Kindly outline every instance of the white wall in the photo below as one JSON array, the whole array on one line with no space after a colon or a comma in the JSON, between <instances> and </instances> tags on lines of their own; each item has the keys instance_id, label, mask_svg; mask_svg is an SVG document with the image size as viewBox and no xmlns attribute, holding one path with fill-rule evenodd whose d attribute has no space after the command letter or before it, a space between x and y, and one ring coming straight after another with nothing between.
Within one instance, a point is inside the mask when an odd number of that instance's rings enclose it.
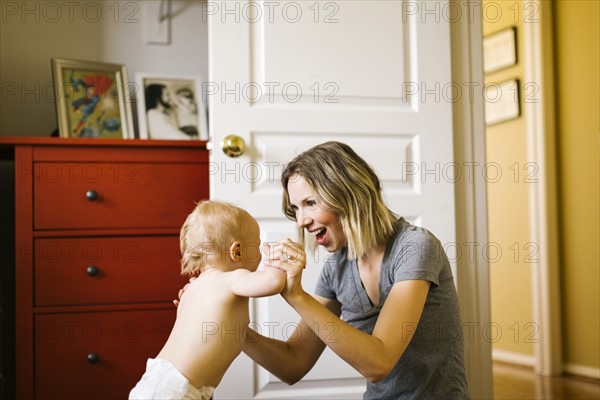
<instances>
[{"instance_id":1,"label":"white wall","mask_svg":"<svg viewBox=\"0 0 600 400\"><path fill-rule=\"evenodd\" d=\"M159 0L131 1L12 1L2 0L0 22L0 136L48 136L57 128L50 58L76 59L126 64L130 82L134 82L136 72L165 74L200 75L205 81L208 77L208 33L206 21L206 3L198 0L172 0L171 41L169 45L145 44L144 31L148 23L155 23L144 16L144 3ZM135 118L135 103L132 109Z\"/></svg>"}]
</instances>

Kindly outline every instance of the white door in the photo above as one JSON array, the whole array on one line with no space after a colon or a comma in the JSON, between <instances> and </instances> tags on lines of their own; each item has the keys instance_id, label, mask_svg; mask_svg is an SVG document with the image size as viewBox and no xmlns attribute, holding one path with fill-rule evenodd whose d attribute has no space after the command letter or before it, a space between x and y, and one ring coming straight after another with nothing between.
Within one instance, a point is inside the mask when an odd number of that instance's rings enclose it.
<instances>
[{"instance_id":1,"label":"white door","mask_svg":"<svg viewBox=\"0 0 600 400\"><path fill-rule=\"evenodd\" d=\"M206 86L213 148L210 169L211 198L230 201L245 208L259 220L264 242L289 237L295 238L295 225L284 218L281 208L282 189L279 180L282 166L299 153L318 143L330 140L345 141L372 165L382 180L385 197L391 209L410 220L433 231L443 243L453 243L455 239L453 173L452 103L448 100L450 79L450 23L419 9L421 3L397 1L318 1L245 1L207 2L206 9L209 26L209 81ZM242 355L232 366L214 396L219 399L362 398L366 381L327 348L316 367L299 383L289 387ZM253 327L263 334L286 339L293 331L299 317L279 296L252 302ZM220 141L229 134L239 135L246 143L246 151L239 158L230 158L221 150ZM306 290L313 289L325 254L321 251L310 258L303 280ZM447 4L442 1L437 5L441 11Z\"/></svg>"}]
</instances>

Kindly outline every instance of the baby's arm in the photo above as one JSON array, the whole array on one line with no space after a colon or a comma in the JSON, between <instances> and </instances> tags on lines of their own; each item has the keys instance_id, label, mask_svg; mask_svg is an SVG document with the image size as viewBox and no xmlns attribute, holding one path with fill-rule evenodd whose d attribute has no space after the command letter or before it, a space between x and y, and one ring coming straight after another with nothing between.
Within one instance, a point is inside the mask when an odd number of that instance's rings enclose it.
<instances>
[{"instance_id":1,"label":"baby's arm","mask_svg":"<svg viewBox=\"0 0 600 400\"><path fill-rule=\"evenodd\" d=\"M233 293L239 296L250 297L261 297L279 294L284 288L286 284L286 273L279 269L271 267L264 267L264 271L259 271L251 272L243 269L232 271L231 289Z\"/></svg>"}]
</instances>

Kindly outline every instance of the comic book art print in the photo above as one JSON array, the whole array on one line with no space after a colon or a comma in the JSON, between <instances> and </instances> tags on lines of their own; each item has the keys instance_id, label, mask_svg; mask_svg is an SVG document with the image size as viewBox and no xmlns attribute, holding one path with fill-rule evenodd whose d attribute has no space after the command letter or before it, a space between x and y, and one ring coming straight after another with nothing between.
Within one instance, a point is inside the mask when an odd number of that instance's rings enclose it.
<instances>
[{"instance_id":1,"label":"comic book art print","mask_svg":"<svg viewBox=\"0 0 600 400\"><path fill-rule=\"evenodd\" d=\"M55 84L55 95L57 107L57 114L60 136L70 138L107 138L114 139L133 138L133 134L130 105L126 95L127 74L124 65L60 59L53 59L53 65Z\"/></svg>"}]
</instances>

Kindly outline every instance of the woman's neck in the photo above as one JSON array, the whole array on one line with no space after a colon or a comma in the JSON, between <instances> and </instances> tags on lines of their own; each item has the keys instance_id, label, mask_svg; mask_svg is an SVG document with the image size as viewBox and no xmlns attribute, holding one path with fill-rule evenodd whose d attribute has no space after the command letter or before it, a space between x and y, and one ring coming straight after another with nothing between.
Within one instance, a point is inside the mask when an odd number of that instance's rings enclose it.
<instances>
[{"instance_id":1,"label":"woman's neck","mask_svg":"<svg viewBox=\"0 0 600 400\"><path fill-rule=\"evenodd\" d=\"M381 246L374 247L368 250L362 255L358 261L359 268L360 267L369 269L375 267L380 267L385 251L385 245L379 245Z\"/></svg>"}]
</instances>

